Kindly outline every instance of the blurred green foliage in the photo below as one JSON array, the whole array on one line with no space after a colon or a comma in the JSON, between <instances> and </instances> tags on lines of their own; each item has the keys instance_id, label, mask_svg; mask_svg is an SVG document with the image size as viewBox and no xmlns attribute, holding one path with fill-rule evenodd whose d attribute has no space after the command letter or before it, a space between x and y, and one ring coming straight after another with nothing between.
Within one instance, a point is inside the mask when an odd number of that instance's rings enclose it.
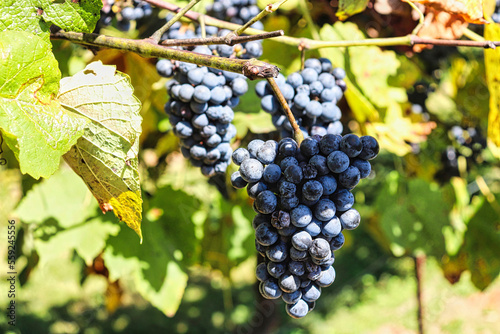
<instances>
[{"instance_id":1,"label":"blurred green foliage","mask_svg":"<svg viewBox=\"0 0 500 334\"><path fill-rule=\"evenodd\" d=\"M128 74L143 105L143 133L141 138L140 169L144 203L143 244L138 244L135 234L109 214L103 215L83 182L64 164L51 178L38 181L20 173L13 153L7 150L1 155L9 162L0 168L0 235L6 235L6 219L16 219L18 230L18 259L17 332L22 333L290 333L384 333L388 332L409 333L417 332L414 265L411 257L425 253L428 257L424 282L428 331L448 333L495 332L495 321L500 316L498 303L500 260L500 165L487 148L474 155L452 138L452 126L472 127L485 136L489 106L482 50L455 48L439 58L415 54L408 49L382 49L376 46L308 52L305 56L325 56L348 71L349 88L341 104L345 131L378 136L383 150L373 164L374 174L355 189L356 206L364 219L359 229L346 233L346 245L336 253L337 280L319 299L315 311L301 321L288 318L283 305L259 300L253 272L257 261L251 224L253 217L252 203L245 191L231 189L228 179L211 184L181 156L162 107L166 100L165 81L156 74L153 60L103 49L94 57ZM277 139L269 115L262 111L251 82L250 91L236 108L235 124L239 132L232 147L239 147L254 138ZM283 29L288 36L308 37L312 34L294 0L292 4L267 18L266 30ZM300 69L300 53L297 48L265 40L263 60L277 64L285 75ZM53 48L64 76L80 71L92 57L90 51L59 41ZM322 25L319 32L322 39L363 39L363 21L372 19L367 12L353 17L352 22ZM449 147L464 151L456 167L449 166L444 158ZM320 23L329 12L316 8L310 12ZM0 326L11 331L2 312ZM140 28L129 33L135 37L147 29ZM5 306L6 295L0 296L0 306ZM423 112L412 112L418 103ZM125 34L109 28L115 34Z\"/></svg>"}]
</instances>

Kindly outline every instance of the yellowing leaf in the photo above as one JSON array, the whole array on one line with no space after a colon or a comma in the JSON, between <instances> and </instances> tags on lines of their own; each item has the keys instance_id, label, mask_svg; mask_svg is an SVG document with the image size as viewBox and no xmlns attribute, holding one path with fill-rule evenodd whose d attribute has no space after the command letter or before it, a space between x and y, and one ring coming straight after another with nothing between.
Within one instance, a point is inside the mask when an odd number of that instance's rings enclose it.
<instances>
[{"instance_id":1,"label":"yellowing leaf","mask_svg":"<svg viewBox=\"0 0 500 334\"><path fill-rule=\"evenodd\" d=\"M484 54L487 82L490 95L490 108L488 118L488 145L496 157L500 157L500 51L498 48L493 50L485 50ZM500 40L500 25L496 24L490 24L485 27L485 38L489 40Z\"/></svg>"},{"instance_id":2,"label":"yellowing leaf","mask_svg":"<svg viewBox=\"0 0 500 334\"><path fill-rule=\"evenodd\" d=\"M455 14L460 16L466 21L470 23L483 24L488 22L484 19L483 12L483 0L412 0L410 1L423 4L426 6L431 7L439 11L443 11L451 14Z\"/></svg>"},{"instance_id":3,"label":"yellowing leaf","mask_svg":"<svg viewBox=\"0 0 500 334\"><path fill-rule=\"evenodd\" d=\"M355 14L362 12L366 7L369 1L370 0L339 0L338 6L338 10L336 14L337 17L342 21Z\"/></svg>"},{"instance_id":4,"label":"yellowing leaf","mask_svg":"<svg viewBox=\"0 0 500 334\"><path fill-rule=\"evenodd\" d=\"M380 143L380 147L400 156L403 156L411 152L411 146L407 143L419 143L425 141L427 137L436 126L435 122L419 123L412 123L410 119L403 117L402 111L400 105L396 103L392 103L387 109L386 116L383 123L379 122L370 123L366 123L366 126L368 134L376 137Z\"/></svg>"},{"instance_id":5,"label":"yellowing leaf","mask_svg":"<svg viewBox=\"0 0 500 334\"><path fill-rule=\"evenodd\" d=\"M124 74L116 71L115 66L107 66L98 61L89 65L82 71L71 77L61 79L61 88L59 94L59 99L66 108L82 114L91 119L91 123L86 127L83 135L63 158L84 181L98 201L103 212L113 211L118 218L123 221L140 236L142 241L142 235L140 226L142 218L142 202L138 169L139 138L141 131L140 103L133 93L129 78Z\"/></svg>"}]
</instances>

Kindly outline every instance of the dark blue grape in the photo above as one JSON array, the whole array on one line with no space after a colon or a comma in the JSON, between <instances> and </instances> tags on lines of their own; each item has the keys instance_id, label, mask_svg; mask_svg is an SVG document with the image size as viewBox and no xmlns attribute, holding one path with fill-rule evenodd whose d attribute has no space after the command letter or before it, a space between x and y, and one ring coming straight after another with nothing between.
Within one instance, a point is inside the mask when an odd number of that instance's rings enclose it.
<instances>
[{"instance_id":1,"label":"dark blue grape","mask_svg":"<svg viewBox=\"0 0 500 334\"><path fill-rule=\"evenodd\" d=\"M378 155L379 151L379 145L375 138L374 138L370 136L363 136L360 138L362 145L362 150L360 154L359 153L358 158L366 160L370 160L375 158Z\"/></svg>"},{"instance_id":2,"label":"dark blue grape","mask_svg":"<svg viewBox=\"0 0 500 334\"><path fill-rule=\"evenodd\" d=\"M278 235L275 229L268 223L265 223L258 226L255 231L255 236L258 243L264 246L269 246L275 243L278 239Z\"/></svg>"},{"instance_id":3,"label":"dark blue grape","mask_svg":"<svg viewBox=\"0 0 500 334\"><path fill-rule=\"evenodd\" d=\"M292 244L294 248L300 251L307 251L311 246L313 241L311 235L305 231L301 231L296 233L292 236Z\"/></svg>"},{"instance_id":4,"label":"dark blue grape","mask_svg":"<svg viewBox=\"0 0 500 334\"><path fill-rule=\"evenodd\" d=\"M307 303L302 299L300 299L294 304L287 304L286 306L286 310L287 314L293 318L297 319L302 318L307 315L309 311L309 307Z\"/></svg>"},{"instance_id":5,"label":"dark blue grape","mask_svg":"<svg viewBox=\"0 0 500 334\"><path fill-rule=\"evenodd\" d=\"M262 282L268 280L270 277L269 273L268 273L266 264L263 262L256 267L256 276L258 280Z\"/></svg>"},{"instance_id":6,"label":"dark blue grape","mask_svg":"<svg viewBox=\"0 0 500 334\"><path fill-rule=\"evenodd\" d=\"M306 301L312 302L318 300L321 294L321 288L315 284L311 284L302 290L302 299Z\"/></svg>"},{"instance_id":7,"label":"dark blue grape","mask_svg":"<svg viewBox=\"0 0 500 334\"><path fill-rule=\"evenodd\" d=\"M359 170L360 174L360 178L364 178L368 177L371 171L371 165L369 161L357 158L352 160L351 164Z\"/></svg>"},{"instance_id":8,"label":"dark blue grape","mask_svg":"<svg viewBox=\"0 0 500 334\"><path fill-rule=\"evenodd\" d=\"M337 236L333 237L331 241L330 242L330 247L332 251L338 250L339 249L344 245L345 241L344 235L341 233L340 232Z\"/></svg>"},{"instance_id":9,"label":"dark blue grape","mask_svg":"<svg viewBox=\"0 0 500 334\"><path fill-rule=\"evenodd\" d=\"M278 285L274 280L267 280L265 281L260 283L259 288L260 291L263 297L269 299L276 299L280 297L282 293L282 291Z\"/></svg>"},{"instance_id":10,"label":"dark blue grape","mask_svg":"<svg viewBox=\"0 0 500 334\"><path fill-rule=\"evenodd\" d=\"M329 220L333 218L335 215L336 209L335 205L331 200L327 199L321 199L316 205L314 208L314 216L319 220L324 222Z\"/></svg>"},{"instance_id":11,"label":"dark blue grape","mask_svg":"<svg viewBox=\"0 0 500 334\"><path fill-rule=\"evenodd\" d=\"M359 183L360 179L360 172L357 168L353 166L349 166L344 172L340 173L340 174L338 178L340 184L346 188L351 189L353 188Z\"/></svg>"},{"instance_id":12,"label":"dark blue grape","mask_svg":"<svg viewBox=\"0 0 500 334\"><path fill-rule=\"evenodd\" d=\"M287 293L291 293L298 290L300 287L300 279L296 276L292 274L288 273L286 273L280 277L278 281L280 287L282 291Z\"/></svg>"},{"instance_id":13,"label":"dark blue grape","mask_svg":"<svg viewBox=\"0 0 500 334\"><path fill-rule=\"evenodd\" d=\"M255 205L258 211L259 212L265 214L269 214L273 212L276 208L278 203L278 200L275 194L268 190L267 190L260 192L257 196L255 201Z\"/></svg>"},{"instance_id":14,"label":"dark blue grape","mask_svg":"<svg viewBox=\"0 0 500 334\"><path fill-rule=\"evenodd\" d=\"M240 166L242 162L246 159L250 158L250 155L248 151L244 148L239 148L235 150L232 155L232 160L236 165Z\"/></svg>"},{"instance_id":15,"label":"dark blue grape","mask_svg":"<svg viewBox=\"0 0 500 334\"><path fill-rule=\"evenodd\" d=\"M255 199L256 199L257 195L263 191L268 189L267 185L264 182L260 181L259 182L251 183L248 184L247 188L247 192L250 198Z\"/></svg>"},{"instance_id":16,"label":"dark blue grape","mask_svg":"<svg viewBox=\"0 0 500 334\"><path fill-rule=\"evenodd\" d=\"M270 183L274 183L278 182L281 177L281 168L277 165L272 163L270 164L264 168L263 174L263 178L266 182Z\"/></svg>"},{"instance_id":17,"label":"dark blue grape","mask_svg":"<svg viewBox=\"0 0 500 334\"><path fill-rule=\"evenodd\" d=\"M332 172L337 173L341 173L346 170L349 166L350 161L349 158L344 152L340 151L335 151L331 153L330 153L327 158L327 163L328 167Z\"/></svg>"},{"instance_id":18,"label":"dark blue grape","mask_svg":"<svg viewBox=\"0 0 500 334\"><path fill-rule=\"evenodd\" d=\"M358 156L361 152L363 148L363 146L362 142L359 137L353 134L348 134L344 136L343 137L340 143L340 148L348 157L352 158Z\"/></svg>"},{"instance_id":19,"label":"dark blue grape","mask_svg":"<svg viewBox=\"0 0 500 334\"><path fill-rule=\"evenodd\" d=\"M297 290L291 293L282 293L282 300L287 304L296 304L300 299L301 301L302 294L300 290ZM298 311L295 309L292 311L295 313Z\"/></svg>"},{"instance_id":20,"label":"dark blue grape","mask_svg":"<svg viewBox=\"0 0 500 334\"><path fill-rule=\"evenodd\" d=\"M341 232L342 228L339 218L335 216L330 220L324 223L322 227L322 234L327 237L333 237L337 235Z\"/></svg>"},{"instance_id":21,"label":"dark blue grape","mask_svg":"<svg viewBox=\"0 0 500 334\"><path fill-rule=\"evenodd\" d=\"M255 182L259 181L262 177L263 173L263 166L258 160L251 158L247 159L246 159L241 163L240 167L240 171L242 178L248 182Z\"/></svg>"},{"instance_id":22,"label":"dark blue grape","mask_svg":"<svg viewBox=\"0 0 500 334\"><path fill-rule=\"evenodd\" d=\"M299 205L291 211L290 215L292 224L296 226L297 227L304 227L308 225L311 221L312 219L312 213L310 208L305 205Z\"/></svg>"},{"instance_id":23,"label":"dark blue grape","mask_svg":"<svg viewBox=\"0 0 500 334\"><path fill-rule=\"evenodd\" d=\"M286 271L286 267L287 267L285 263L281 263L269 261L267 265L267 271L269 275L277 279L281 277Z\"/></svg>"},{"instance_id":24,"label":"dark blue grape","mask_svg":"<svg viewBox=\"0 0 500 334\"><path fill-rule=\"evenodd\" d=\"M351 230L356 228L359 226L361 217L360 216L359 212L355 209L352 208L347 211L341 214L339 218L343 228L347 230Z\"/></svg>"},{"instance_id":25,"label":"dark blue grape","mask_svg":"<svg viewBox=\"0 0 500 334\"><path fill-rule=\"evenodd\" d=\"M334 268L330 265L327 270L322 270L320 277L317 279L315 283L320 287L324 288L329 286L334 282L336 275Z\"/></svg>"},{"instance_id":26,"label":"dark blue grape","mask_svg":"<svg viewBox=\"0 0 500 334\"><path fill-rule=\"evenodd\" d=\"M289 165L284 171L284 175L287 181L297 184L301 182L303 178L303 174L302 169L300 166L296 165Z\"/></svg>"},{"instance_id":27,"label":"dark blue grape","mask_svg":"<svg viewBox=\"0 0 500 334\"><path fill-rule=\"evenodd\" d=\"M309 181L308 181L303 185L302 189L302 193L305 199L309 200L310 201L316 201L320 199L320 198L323 194L323 188L320 182L313 180Z\"/></svg>"},{"instance_id":28,"label":"dark blue grape","mask_svg":"<svg viewBox=\"0 0 500 334\"><path fill-rule=\"evenodd\" d=\"M342 189L336 192L335 192L331 198L334 202L338 211L345 211L349 209L353 206L354 202L354 197L352 193L348 190L346 189Z\"/></svg>"}]
</instances>

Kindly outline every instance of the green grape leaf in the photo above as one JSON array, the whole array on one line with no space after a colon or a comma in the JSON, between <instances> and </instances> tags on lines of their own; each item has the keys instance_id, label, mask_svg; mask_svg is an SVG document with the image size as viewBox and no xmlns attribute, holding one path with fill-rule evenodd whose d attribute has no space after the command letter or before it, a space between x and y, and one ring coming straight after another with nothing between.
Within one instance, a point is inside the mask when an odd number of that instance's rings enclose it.
<instances>
[{"instance_id":1,"label":"green grape leaf","mask_svg":"<svg viewBox=\"0 0 500 334\"><path fill-rule=\"evenodd\" d=\"M102 7L102 0L81 0L77 1L71 0L64 0L64 2L56 1L47 6L42 8L43 12L42 16L45 21L52 23L67 31L82 32L91 33L94 29L100 17L100 11Z\"/></svg>"},{"instance_id":2,"label":"green grape leaf","mask_svg":"<svg viewBox=\"0 0 500 334\"><path fill-rule=\"evenodd\" d=\"M465 248L467 256L467 265L471 273L471 279L475 286L480 289L484 289L495 280L500 272L500 260L498 256L500 249L500 219L500 201L494 201L490 202L484 199L482 205L477 212L468 223L465 235Z\"/></svg>"},{"instance_id":3,"label":"green grape leaf","mask_svg":"<svg viewBox=\"0 0 500 334\"><path fill-rule=\"evenodd\" d=\"M19 160L21 172L26 173L37 179L41 177L48 177L54 173L59 166L61 156L66 153L83 133L83 129L88 120L70 110L66 110L55 98L59 87L60 74L57 62L51 51L51 44L30 33L18 31L5 31L0 33L0 126L6 142Z\"/></svg>"},{"instance_id":4,"label":"green grape leaf","mask_svg":"<svg viewBox=\"0 0 500 334\"><path fill-rule=\"evenodd\" d=\"M66 0L62 1L44 0L4 0L0 6L0 31L7 30L26 31L38 35L49 42L49 28L52 23L67 31L84 32L89 33L93 31L100 17L100 11L102 4L102 0L82 0L76 1Z\"/></svg>"},{"instance_id":5,"label":"green grape leaf","mask_svg":"<svg viewBox=\"0 0 500 334\"><path fill-rule=\"evenodd\" d=\"M485 50L484 53L487 83L490 96L489 102L488 129L488 145L494 154L498 159L500 156L500 51L498 48L493 50ZM487 40L500 40L500 24L490 24L485 26L485 31L484 35Z\"/></svg>"},{"instance_id":6,"label":"green grape leaf","mask_svg":"<svg viewBox=\"0 0 500 334\"><path fill-rule=\"evenodd\" d=\"M350 67L353 75L356 79L356 83L367 97L378 107L383 108L388 106L392 101L401 102L405 102L407 99L406 91L402 88L390 87L387 82L390 76L396 75L400 63L394 51L382 51L379 47L371 46L369 47L349 48L349 55ZM370 63L365 60L370 58Z\"/></svg>"},{"instance_id":7,"label":"green grape leaf","mask_svg":"<svg viewBox=\"0 0 500 334\"><path fill-rule=\"evenodd\" d=\"M98 201L103 212L113 211L117 217L135 231L141 239L142 201L138 168L139 137L141 133L140 101L133 95L133 89L127 75L116 71L115 66L107 66L98 61L90 64L83 70L73 76L61 80L61 87L58 98L65 107L88 117L92 120L87 126L83 135L63 158L84 181Z\"/></svg>"},{"instance_id":8,"label":"green grape leaf","mask_svg":"<svg viewBox=\"0 0 500 334\"><path fill-rule=\"evenodd\" d=\"M353 15L361 12L364 11L369 1L370 0L339 0L338 6L338 10L336 14L337 17L342 21L346 20L349 17Z\"/></svg>"},{"instance_id":9,"label":"green grape leaf","mask_svg":"<svg viewBox=\"0 0 500 334\"><path fill-rule=\"evenodd\" d=\"M51 218L57 221L59 226L63 228L68 228L81 223L94 215L97 208L97 203L92 197L91 193L79 177L67 167L58 170L51 178L44 180L40 183L33 186L33 187L22 200L16 209L16 213L23 222L27 224L34 224L38 225Z\"/></svg>"},{"instance_id":10,"label":"green grape leaf","mask_svg":"<svg viewBox=\"0 0 500 334\"><path fill-rule=\"evenodd\" d=\"M274 130L275 128L271 121L269 114L261 110L257 113L250 113L236 112L233 122L237 130L238 137L242 138L246 135L249 130L255 133L267 133Z\"/></svg>"},{"instance_id":11,"label":"green grape leaf","mask_svg":"<svg viewBox=\"0 0 500 334\"><path fill-rule=\"evenodd\" d=\"M356 81L351 69L351 63L347 57L348 55L345 49L337 48L324 48L320 50L321 56L329 59L333 62L334 66L341 67L346 70L347 75L344 80L348 88L345 94L346 99L354 115L359 122L374 121L378 119L379 114L375 107L357 86ZM355 24L338 22L332 26L330 25L324 25L320 31L320 36L322 40L356 40L365 38L362 33Z\"/></svg>"},{"instance_id":12,"label":"green grape leaf","mask_svg":"<svg viewBox=\"0 0 500 334\"><path fill-rule=\"evenodd\" d=\"M162 223L152 222L144 226L144 236L148 241L146 245L141 245L129 242L131 234L130 230L122 228L117 236L109 238L103 256L106 266L109 271L109 277L111 281L126 277L131 277L140 294L153 305L168 316L174 316L179 306L187 284L188 276L185 270L175 259L175 247L170 246L174 239L181 239L175 234L167 233ZM175 220L168 223L175 225L179 222Z\"/></svg>"},{"instance_id":13,"label":"green grape leaf","mask_svg":"<svg viewBox=\"0 0 500 334\"><path fill-rule=\"evenodd\" d=\"M446 190L420 179L413 179L405 180L400 177L397 171L392 171L386 179L387 181L384 187L377 197L376 205L377 209L381 214L380 219L380 226L384 235L389 241L392 252L397 256L412 254L422 250L429 255L434 255L438 258L445 254L445 243L442 231L444 226L449 226L449 219L448 214L451 209L454 199Z\"/></svg>"},{"instance_id":14,"label":"green grape leaf","mask_svg":"<svg viewBox=\"0 0 500 334\"><path fill-rule=\"evenodd\" d=\"M10 30L30 32L49 42L50 34L49 29L51 24L48 24L42 20L40 15L41 11L39 6L37 6L33 0L3 0L0 4L0 31Z\"/></svg>"}]
</instances>

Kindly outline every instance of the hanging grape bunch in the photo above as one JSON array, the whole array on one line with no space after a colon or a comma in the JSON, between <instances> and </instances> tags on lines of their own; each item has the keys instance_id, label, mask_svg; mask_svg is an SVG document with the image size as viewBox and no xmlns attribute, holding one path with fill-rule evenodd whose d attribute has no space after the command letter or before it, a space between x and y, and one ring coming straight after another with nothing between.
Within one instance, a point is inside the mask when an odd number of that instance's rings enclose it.
<instances>
[{"instance_id":1,"label":"hanging grape bunch","mask_svg":"<svg viewBox=\"0 0 500 334\"><path fill-rule=\"evenodd\" d=\"M125 31L129 31L131 21L135 21L150 17L153 13L153 9L149 3L140 0L126 1L103 0L103 6L101 10L101 15L98 26L108 26L112 24L115 17L116 19L116 25L119 30Z\"/></svg>"},{"instance_id":2,"label":"hanging grape bunch","mask_svg":"<svg viewBox=\"0 0 500 334\"><path fill-rule=\"evenodd\" d=\"M260 282L259 291L264 298L271 299L281 298L286 304L286 313L295 318L301 318L314 308L315 302L321 295L321 289L332 284L335 278L334 261L334 251L340 249L344 242L343 230L353 230L360 224L360 213L353 208L354 197L351 191L362 178L366 178L371 172L370 160L377 156L379 149L378 142L371 136L358 137L352 133L344 136L329 134L322 136L314 135L304 140L300 146L293 139L285 138L278 142L270 140L265 142L259 139L252 140L246 148L238 148L232 155L233 161L240 169L232 174L231 181L235 188L247 188L248 195L254 199L254 209L257 214L253 220L257 250L265 260L257 266L256 275Z\"/></svg>"},{"instance_id":3,"label":"hanging grape bunch","mask_svg":"<svg viewBox=\"0 0 500 334\"><path fill-rule=\"evenodd\" d=\"M337 105L347 86L343 80L346 74L342 68L333 68L331 61L324 58L317 59L309 57L304 64L304 70L290 74L286 79L281 73L275 81L280 89L305 137L312 135L341 134L344 129L340 121L341 111ZM270 86L266 81L262 81L257 84L255 89L256 93L261 99L261 108L272 115L272 121L276 128L281 131L281 138L292 137L292 128Z\"/></svg>"},{"instance_id":4,"label":"hanging grape bunch","mask_svg":"<svg viewBox=\"0 0 500 334\"><path fill-rule=\"evenodd\" d=\"M169 99L165 106L165 111L168 115L175 135L180 138L182 155L189 160L193 166L200 167L202 174L208 177L224 174L229 163L232 152L229 143L236 134L236 129L232 123L234 116L233 107L239 104L239 97L248 91L248 86L245 75L199 66L194 64L182 62L173 62L166 59L162 59L157 62L156 68L159 74L164 77L174 77L167 84L167 91ZM227 57L237 56L237 52L242 52L242 46L212 45L210 47L200 46L188 49L194 52L209 55L214 54ZM180 39L201 37L201 29L192 30L183 28L181 22L176 22L161 39ZM206 26L206 34L224 36L229 30L219 30L214 27ZM167 21L172 17L168 16Z\"/></svg>"}]
</instances>

